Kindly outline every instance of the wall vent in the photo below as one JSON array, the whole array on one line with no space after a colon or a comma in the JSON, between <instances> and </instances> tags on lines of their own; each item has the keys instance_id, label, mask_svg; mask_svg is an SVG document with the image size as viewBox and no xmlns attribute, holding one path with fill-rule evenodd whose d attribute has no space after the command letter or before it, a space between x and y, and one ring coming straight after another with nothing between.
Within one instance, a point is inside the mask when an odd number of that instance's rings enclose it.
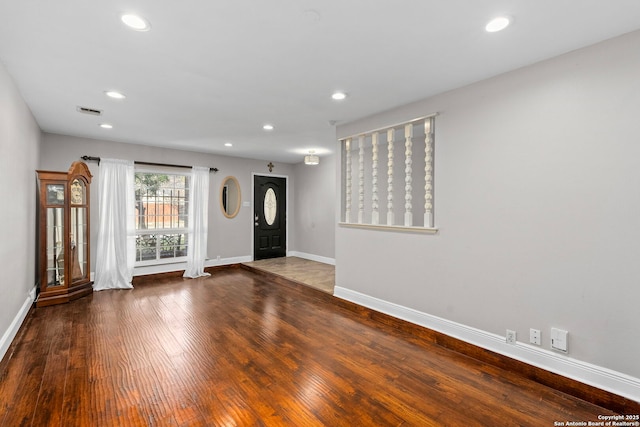
<instances>
[{"instance_id":1,"label":"wall vent","mask_svg":"<svg viewBox=\"0 0 640 427\"><path fill-rule=\"evenodd\" d=\"M81 113L93 115L97 116L101 116L102 114L102 110L95 109L86 107L77 106L77 111Z\"/></svg>"}]
</instances>

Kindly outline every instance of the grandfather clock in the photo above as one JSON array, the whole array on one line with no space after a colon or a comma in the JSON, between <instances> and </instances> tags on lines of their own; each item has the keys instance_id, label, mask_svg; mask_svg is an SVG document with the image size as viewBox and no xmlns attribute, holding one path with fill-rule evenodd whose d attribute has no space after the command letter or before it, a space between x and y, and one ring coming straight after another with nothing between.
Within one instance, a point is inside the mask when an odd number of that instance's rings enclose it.
<instances>
[{"instance_id":1,"label":"grandfather clock","mask_svg":"<svg viewBox=\"0 0 640 427\"><path fill-rule=\"evenodd\" d=\"M89 224L90 214L89 198L90 194L91 173L85 163L76 160L66 172L37 171L38 183L38 264L39 292L36 302L37 307L65 303L92 293L92 282L90 278L90 246L89 242L90 230Z\"/></svg>"}]
</instances>

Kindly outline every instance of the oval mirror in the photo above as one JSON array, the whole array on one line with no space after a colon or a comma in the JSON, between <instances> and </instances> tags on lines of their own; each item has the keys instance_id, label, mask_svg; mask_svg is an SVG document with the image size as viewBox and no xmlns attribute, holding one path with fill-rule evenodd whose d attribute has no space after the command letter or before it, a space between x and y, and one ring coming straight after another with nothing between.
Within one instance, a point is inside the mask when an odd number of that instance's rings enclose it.
<instances>
[{"instance_id":1,"label":"oval mirror","mask_svg":"<svg viewBox=\"0 0 640 427\"><path fill-rule=\"evenodd\" d=\"M232 176L227 176L222 182L220 190L220 206L223 213L227 218L234 218L239 212L241 200L241 193L240 186L236 178Z\"/></svg>"}]
</instances>

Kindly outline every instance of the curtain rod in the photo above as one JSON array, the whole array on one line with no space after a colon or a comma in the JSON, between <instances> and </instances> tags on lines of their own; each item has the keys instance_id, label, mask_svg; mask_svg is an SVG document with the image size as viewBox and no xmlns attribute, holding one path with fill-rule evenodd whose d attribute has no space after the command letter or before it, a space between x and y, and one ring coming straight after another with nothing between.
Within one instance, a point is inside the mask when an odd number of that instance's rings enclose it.
<instances>
[{"instance_id":1,"label":"curtain rod","mask_svg":"<svg viewBox=\"0 0 640 427\"><path fill-rule=\"evenodd\" d=\"M135 164L143 165L156 166L161 166L181 168L187 168L191 169L193 167L191 166L161 163L134 161ZM82 160L87 161L97 161L99 165L101 159L100 157L88 156L86 155L81 157ZM218 168L211 167L209 171L218 172Z\"/></svg>"}]
</instances>

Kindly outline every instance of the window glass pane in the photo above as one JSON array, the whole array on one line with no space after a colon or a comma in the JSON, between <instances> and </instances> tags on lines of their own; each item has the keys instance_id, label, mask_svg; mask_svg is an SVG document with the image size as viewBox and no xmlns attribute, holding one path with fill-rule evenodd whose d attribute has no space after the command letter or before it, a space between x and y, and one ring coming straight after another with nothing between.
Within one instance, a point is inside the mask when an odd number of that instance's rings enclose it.
<instances>
[{"instance_id":1,"label":"window glass pane","mask_svg":"<svg viewBox=\"0 0 640 427\"><path fill-rule=\"evenodd\" d=\"M187 234L166 234L161 236L159 244L160 254L161 259L165 258L169 258L182 256L186 256L186 246Z\"/></svg>"},{"instance_id":2,"label":"window glass pane","mask_svg":"<svg viewBox=\"0 0 640 427\"><path fill-rule=\"evenodd\" d=\"M136 247L136 261L140 262L174 258L186 256L188 246L186 241L188 217L187 199L188 195L188 176L163 173L137 172L135 176L136 224L137 235ZM154 234L155 230L160 231L162 234Z\"/></svg>"},{"instance_id":3,"label":"window glass pane","mask_svg":"<svg viewBox=\"0 0 640 427\"><path fill-rule=\"evenodd\" d=\"M64 285L64 237L65 233L64 228L64 208L47 208L46 232L47 234L46 240L47 244L46 252L47 262L47 287Z\"/></svg>"},{"instance_id":4,"label":"window glass pane","mask_svg":"<svg viewBox=\"0 0 640 427\"><path fill-rule=\"evenodd\" d=\"M47 184L46 194L46 198L47 204L52 205L64 205L64 185L58 184Z\"/></svg>"}]
</instances>

